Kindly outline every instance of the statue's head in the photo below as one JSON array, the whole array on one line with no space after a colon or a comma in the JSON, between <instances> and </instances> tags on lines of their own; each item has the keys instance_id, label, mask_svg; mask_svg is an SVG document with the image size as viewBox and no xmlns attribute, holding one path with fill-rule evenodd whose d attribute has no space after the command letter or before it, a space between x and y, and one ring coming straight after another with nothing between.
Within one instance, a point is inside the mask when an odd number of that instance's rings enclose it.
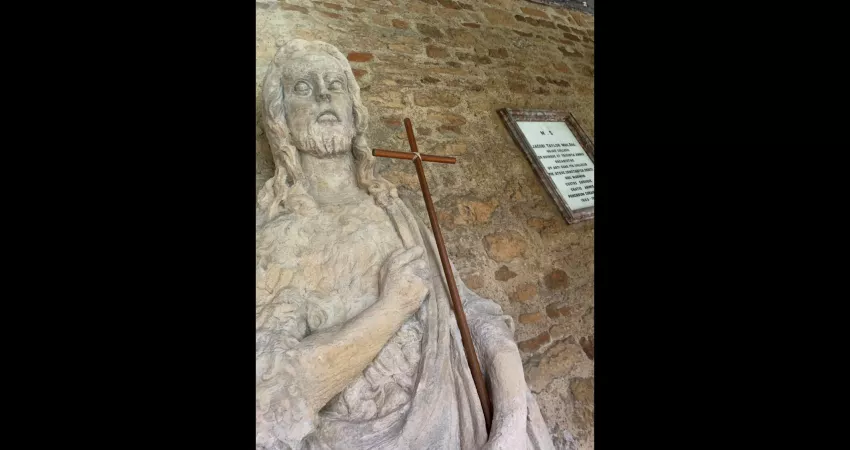
<instances>
[{"instance_id":1,"label":"statue's head","mask_svg":"<svg viewBox=\"0 0 850 450\"><path fill-rule=\"evenodd\" d=\"M266 218L273 218L282 208L293 210L312 208L314 203L307 192L298 154L299 150L321 158L329 157L351 151L356 161L356 175L359 184L382 203L395 194L393 186L374 173L375 158L372 156L364 135L368 124L368 113L360 98L360 90L347 59L337 48L324 42L296 39L285 44L278 50L269 67L263 84L263 121L275 164L275 175L267 182L259 193L258 206L266 212Z\"/></svg>"}]
</instances>

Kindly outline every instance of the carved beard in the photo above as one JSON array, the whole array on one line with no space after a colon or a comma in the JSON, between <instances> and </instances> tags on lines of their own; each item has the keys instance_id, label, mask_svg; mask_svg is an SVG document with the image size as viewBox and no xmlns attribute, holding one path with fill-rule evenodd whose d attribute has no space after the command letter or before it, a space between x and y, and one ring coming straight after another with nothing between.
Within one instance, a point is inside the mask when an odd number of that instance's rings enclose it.
<instances>
[{"instance_id":1,"label":"carved beard","mask_svg":"<svg viewBox=\"0 0 850 450\"><path fill-rule=\"evenodd\" d=\"M293 130L292 133L293 142L298 150L302 151L320 158L327 157L346 152L351 150L352 140L356 134L354 127L337 122L338 123L329 124L317 122L312 122L308 129L304 130Z\"/></svg>"}]
</instances>

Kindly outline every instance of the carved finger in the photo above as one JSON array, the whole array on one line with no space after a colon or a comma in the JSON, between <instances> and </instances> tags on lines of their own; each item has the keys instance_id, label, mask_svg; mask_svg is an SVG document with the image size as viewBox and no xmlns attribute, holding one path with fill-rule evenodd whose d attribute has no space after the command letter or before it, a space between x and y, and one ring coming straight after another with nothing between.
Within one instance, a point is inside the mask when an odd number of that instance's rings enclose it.
<instances>
[{"instance_id":1,"label":"carved finger","mask_svg":"<svg viewBox=\"0 0 850 450\"><path fill-rule=\"evenodd\" d=\"M412 262L408 265L413 271L416 275L423 279L427 280L428 278L429 267L427 262L423 259L419 259Z\"/></svg>"},{"instance_id":2,"label":"carved finger","mask_svg":"<svg viewBox=\"0 0 850 450\"><path fill-rule=\"evenodd\" d=\"M408 249L403 247L396 250L388 256L380 270L380 276L381 280L385 279L388 271L390 270L390 266L394 266L394 260L400 255Z\"/></svg>"},{"instance_id":3,"label":"carved finger","mask_svg":"<svg viewBox=\"0 0 850 450\"><path fill-rule=\"evenodd\" d=\"M423 247L417 246L406 250L399 255L395 256L391 261L390 266L390 270L395 270L400 268L415 260L423 255L424 251Z\"/></svg>"}]
</instances>

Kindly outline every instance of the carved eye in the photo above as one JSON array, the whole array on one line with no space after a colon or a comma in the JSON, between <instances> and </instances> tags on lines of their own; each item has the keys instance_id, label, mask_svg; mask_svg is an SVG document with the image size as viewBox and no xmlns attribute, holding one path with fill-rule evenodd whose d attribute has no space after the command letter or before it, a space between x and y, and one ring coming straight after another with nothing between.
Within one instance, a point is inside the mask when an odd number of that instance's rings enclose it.
<instances>
[{"instance_id":1,"label":"carved eye","mask_svg":"<svg viewBox=\"0 0 850 450\"><path fill-rule=\"evenodd\" d=\"M310 85L303 81L299 81L294 87L294 92L298 94L309 94L311 90Z\"/></svg>"},{"instance_id":2,"label":"carved eye","mask_svg":"<svg viewBox=\"0 0 850 450\"><path fill-rule=\"evenodd\" d=\"M341 91L343 88L343 83L339 80L332 80L329 85L329 89L333 91Z\"/></svg>"}]
</instances>

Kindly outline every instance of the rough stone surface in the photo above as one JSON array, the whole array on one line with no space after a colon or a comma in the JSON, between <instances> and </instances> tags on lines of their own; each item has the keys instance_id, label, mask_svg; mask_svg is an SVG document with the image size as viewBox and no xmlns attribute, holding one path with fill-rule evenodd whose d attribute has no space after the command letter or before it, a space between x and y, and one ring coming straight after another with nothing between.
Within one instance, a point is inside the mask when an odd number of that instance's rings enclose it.
<instances>
[{"instance_id":1,"label":"rough stone surface","mask_svg":"<svg viewBox=\"0 0 850 450\"><path fill-rule=\"evenodd\" d=\"M543 313L538 312L533 313L519 315L518 321L522 324L529 324L538 322L544 319Z\"/></svg>"},{"instance_id":2,"label":"rough stone surface","mask_svg":"<svg viewBox=\"0 0 850 450\"><path fill-rule=\"evenodd\" d=\"M550 343L550 336L548 331L547 331L531 339L523 341L518 343L518 346L522 351L530 353L536 352L539 349L545 344Z\"/></svg>"},{"instance_id":3,"label":"rough stone surface","mask_svg":"<svg viewBox=\"0 0 850 450\"><path fill-rule=\"evenodd\" d=\"M593 336L588 337L582 337L579 342L582 348L589 359L594 360L594 345Z\"/></svg>"},{"instance_id":4,"label":"rough stone surface","mask_svg":"<svg viewBox=\"0 0 850 450\"><path fill-rule=\"evenodd\" d=\"M489 52L489 56L495 58L500 58L504 59L509 57L507 50L504 48L500 48L496 49L490 49Z\"/></svg>"},{"instance_id":5,"label":"rough stone surface","mask_svg":"<svg viewBox=\"0 0 850 450\"><path fill-rule=\"evenodd\" d=\"M423 107L432 107L434 106L450 108L459 104L461 100L459 96L452 93L439 90L428 90L414 93L414 101L415 105Z\"/></svg>"},{"instance_id":6,"label":"rough stone surface","mask_svg":"<svg viewBox=\"0 0 850 450\"><path fill-rule=\"evenodd\" d=\"M524 256L528 245L523 236L513 230L506 232L498 232L485 236L484 241L486 250L491 259L498 262L509 262L516 258Z\"/></svg>"},{"instance_id":7,"label":"rough stone surface","mask_svg":"<svg viewBox=\"0 0 850 450\"><path fill-rule=\"evenodd\" d=\"M517 276L517 274L509 269L508 267L503 265L495 273L494 278L499 281L507 281Z\"/></svg>"},{"instance_id":8,"label":"rough stone surface","mask_svg":"<svg viewBox=\"0 0 850 450\"><path fill-rule=\"evenodd\" d=\"M562 317L571 317L572 309L568 306L563 305L562 302L556 302L551 304L547 305L546 310L548 316L554 319Z\"/></svg>"},{"instance_id":9,"label":"rough stone surface","mask_svg":"<svg viewBox=\"0 0 850 450\"><path fill-rule=\"evenodd\" d=\"M568 278L566 272L560 269L556 269L549 273L545 278L545 282L546 286L550 289L563 289L567 287L568 283Z\"/></svg>"},{"instance_id":10,"label":"rough stone surface","mask_svg":"<svg viewBox=\"0 0 850 450\"><path fill-rule=\"evenodd\" d=\"M510 26L514 24L514 18L512 13L501 9L486 7L482 7L481 10L484 14L486 18L491 24L495 25Z\"/></svg>"},{"instance_id":11,"label":"rough stone surface","mask_svg":"<svg viewBox=\"0 0 850 450\"><path fill-rule=\"evenodd\" d=\"M434 38L442 38L443 34L440 29L434 26L422 23L416 25L418 30L422 35Z\"/></svg>"},{"instance_id":12,"label":"rough stone surface","mask_svg":"<svg viewBox=\"0 0 850 450\"><path fill-rule=\"evenodd\" d=\"M510 300L519 302L526 303L536 298L537 294L537 289L536 285L529 283L521 285L509 296Z\"/></svg>"},{"instance_id":13,"label":"rough stone surface","mask_svg":"<svg viewBox=\"0 0 850 450\"><path fill-rule=\"evenodd\" d=\"M549 17L546 13L538 9L533 8L529 7L522 7L520 8L523 13L527 15L539 17L546 19L550 18Z\"/></svg>"},{"instance_id":14,"label":"rough stone surface","mask_svg":"<svg viewBox=\"0 0 850 450\"><path fill-rule=\"evenodd\" d=\"M449 56L448 50L444 47L433 45L427 45L426 48L426 53L428 57L435 58L445 58Z\"/></svg>"},{"instance_id":15,"label":"rough stone surface","mask_svg":"<svg viewBox=\"0 0 850 450\"><path fill-rule=\"evenodd\" d=\"M473 291L497 302L514 320L518 343L549 331L552 342L531 353L520 351L529 384L544 383L547 387L534 393L557 448L593 449L593 427L575 401L569 387L572 377L593 378L591 340L593 333L593 221L567 225L497 115L499 107L565 109L573 113L583 128L593 137L594 48L592 16L520 0L455 1L461 9L419 0L328 0L354 9L337 10L306 0L284 0L256 10L257 136L257 190L274 174L274 164L262 122L261 81L278 46L295 38L318 39L331 43L347 55L350 51L374 55L370 61L353 62L364 105L369 108L368 139L370 147L408 151L402 120L406 116L412 119L421 151L460 157L457 165L426 165L425 169L438 212L449 219L442 227L450 256L460 276ZM420 220L428 222L413 164L379 159L375 168L392 183ZM506 263L492 259L482 237L503 231L517 231L528 244L524 255ZM568 340L559 336L574 336L572 369L536 371L532 381L528 371L545 364ZM423 91L443 91L460 97L455 106L416 106L415 93ZM534 25L516 20L515 15L541 20L548 19L522 11L521 7L538 9L564 28ZM509 299L526 282L538 286L537 297L525 303ZM563 270L569 282L561 288L549 289L544 278L555 270ZM466 207L472 202L495 206L484 221ZM458 60L455 52L491 58L490 65ZM550 303L571 310L552 319L545 310ZM428 24L441 32L441 38L420 33L417 24ZM427 45L447 49L441 59L427 56ZM544 314L542 321L519 323L520 314ZM495 277L502 265L516 275L502 282ZM466 30L471 36L454 34L464 43L454 41L448 30ZM393 20L408 22L408 29L395 28ZM344 18L327 17L317 11L340 13ZM454 11L461 16L438 15L437 10ZM582 41L569 40L564 33L580 37ZM508 57L500 58L501 49L505 49Z\"/></svg>"}]
</instances>

